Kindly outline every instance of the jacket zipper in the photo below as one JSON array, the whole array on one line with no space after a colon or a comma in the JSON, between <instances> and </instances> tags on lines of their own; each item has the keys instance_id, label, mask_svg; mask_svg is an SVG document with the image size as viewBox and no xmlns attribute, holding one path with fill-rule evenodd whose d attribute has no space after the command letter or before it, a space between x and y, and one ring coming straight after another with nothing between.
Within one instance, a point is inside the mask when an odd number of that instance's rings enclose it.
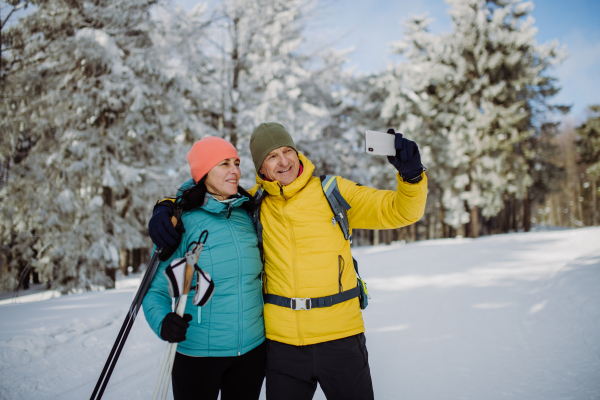
<instances>
[{"instance_id":1,"label":"jacket zipper","mask_svg":"<svg viewBox=\"0 0 600 400\"><path fill-rule=\"evenodd\" d=\"M241 288L242 284L241 271L241 254L238 242L228 217L226 220L229 228L231 232L234 243L235 243L238 256L238 303L239 311L238 309L239 329L238 357L241 355L242 342L243 328L243 320L242 316L243 306L242 293Z\"/></svg>"},{"instance_id":2,"label":"jacket zipper","mask_svg":"<svg viewBox=\"0 0 600 400\"><path fill-rule=\"evenodd\" d=\"M338 258L338 267L339 273L338 277L339 289L339 293L344 293L342 281L343 272L344 274L345 261L341 255L339 255Z\"/></svg>"},{"instance_id":3,"label":"jacket zipper","mask_svg":"<svg viewBox=\"0 0 600 400\"><path fill-rule=\"evenodd\" d=\"M292 263L293 261L294 281L294 287L295 293L294 297L299 297L298 282L297 270L296 263L296 255L295 240L292 226L291 221L286 212L287 198L284 196L283 189L279 184L280 189L280 193L284 200L284 204L282 209L285 217L288 223L291 237L291 243L293 252L293 256ZM303 344L300 328L299 317L299 313L295 311L295 315L299 345Z\"/></svg>"}]
</instances>

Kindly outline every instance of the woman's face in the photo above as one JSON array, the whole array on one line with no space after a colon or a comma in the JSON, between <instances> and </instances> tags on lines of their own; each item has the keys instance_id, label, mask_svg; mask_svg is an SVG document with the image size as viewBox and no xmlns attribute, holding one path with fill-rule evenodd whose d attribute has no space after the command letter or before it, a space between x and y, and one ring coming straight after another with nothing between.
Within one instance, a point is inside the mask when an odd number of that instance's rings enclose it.
<instances>
[{"instance_id":1,"label":"woman's face","mask_svg":"<svg viewBox=\"0 0 600 400\"><path fill-rule=\"evenodd\" d=\"M208 172L205 182L208 192L212 194L221 201L237 194L239 181L241 174L239 167L240 161L236 158L228 158L219 163Z\"/></svg>"}]
</instances>

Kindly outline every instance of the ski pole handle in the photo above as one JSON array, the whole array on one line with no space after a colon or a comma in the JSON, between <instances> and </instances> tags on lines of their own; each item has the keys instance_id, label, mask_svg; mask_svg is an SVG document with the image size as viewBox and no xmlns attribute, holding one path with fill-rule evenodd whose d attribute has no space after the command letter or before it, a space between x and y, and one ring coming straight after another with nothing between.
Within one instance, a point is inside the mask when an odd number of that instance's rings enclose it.
<instances>
[{"instance_id":1,"label":"ski pole handle","mask_svg":"<svg viewBox=\"0 0 600 400\"><path fill-rule=\"evenodd\" d=\"M191 290L191 284L193 279L194 267L188 263L186 263L185 277L184 282L184 287L183 294L189 294ZM180 301L184 299L184 297L183 296L180 300Z\"/></svg>"}]
</instances>

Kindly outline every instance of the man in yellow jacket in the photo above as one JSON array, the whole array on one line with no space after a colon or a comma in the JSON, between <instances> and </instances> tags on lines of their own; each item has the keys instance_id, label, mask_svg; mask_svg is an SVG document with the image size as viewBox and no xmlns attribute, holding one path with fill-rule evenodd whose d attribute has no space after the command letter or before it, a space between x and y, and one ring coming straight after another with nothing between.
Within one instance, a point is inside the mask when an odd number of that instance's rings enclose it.
<instances>
[{"instance_id":1,"label":"man in yellow jacket","mask_svg":"<svg viewBox=\"0 0 600 400\"><path fill-rule=\"evenodd\" d=\"M282 125L277 123L264 123L255 128L250 141L250 147L257 174L257 184L250 192L254 195L261 186L264 193L260 209L264 255L265 278L264 283L265 302L264 315L267 344L267 400L312 399L318 382L328 399L374 399L364 332L364 324L358 296L347 296L357 292L357 282L350 246L340 228L332 223L333 213L323 191L320 179L312 176L315 168L311 161L297 151L294 141ZM398 170L396 191L372 189L337 176L337 185L342 196L351 208L346 212L350 229L392 229L416 223L423 216L427 194L427 181L416 144L395 133L397 155L388 159Z\"/></svg>"},{"instance_id":2,"label":"man in yellow jacket","mask_svg":"<svg viewBox=\"0 0 600 400\"><path fill-rule=\"evenodd\" d=\"M267 396L269 400L312 399L318 381L328 399L365 399L374 398L366 350L362 314L357 297L330 306L318 307L319 299L354 289L357 283L349 242L340 229L332 224L333 213L323 191L320 178L312 176L315 166L302 154L297 152L294 141L282 125L275 123L263 123L251 134L250 147L257 174L257 184L252 193L261 186L266 193L262 201L260 218L263 226L263 239L266 279L264 284L265 300L264 318L268 348L267 375ZM350 206L347 215L351 229L392 229L418 222L424 213L427 191L427 181L416 145L397 134L396 145L399 152L404 151L403 157L391 157L390 161L399 169L397 191L391 191L368 188L338 177L339 192ZM292 299L311 299L310 310L297 310L268 302L269 295Z\"/></svg>"}]
</instances>

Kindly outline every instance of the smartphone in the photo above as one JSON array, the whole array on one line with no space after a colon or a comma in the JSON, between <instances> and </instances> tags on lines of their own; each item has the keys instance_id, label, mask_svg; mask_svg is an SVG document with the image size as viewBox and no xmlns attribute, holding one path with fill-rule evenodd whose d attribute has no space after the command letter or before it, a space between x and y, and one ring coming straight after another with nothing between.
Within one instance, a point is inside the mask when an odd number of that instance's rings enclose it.
<instances>
[{"instance_id":1,"label":"smartphone","mask_svg":"<svg viewBox=\"0 0 600 400\"><path fill-rule=\"evenodd\" d=\"M376 155L396 156L395 141L395 135L387 133L369 130L365 131L365 151L370 154Z\"/></svg>"}]
</instances>

